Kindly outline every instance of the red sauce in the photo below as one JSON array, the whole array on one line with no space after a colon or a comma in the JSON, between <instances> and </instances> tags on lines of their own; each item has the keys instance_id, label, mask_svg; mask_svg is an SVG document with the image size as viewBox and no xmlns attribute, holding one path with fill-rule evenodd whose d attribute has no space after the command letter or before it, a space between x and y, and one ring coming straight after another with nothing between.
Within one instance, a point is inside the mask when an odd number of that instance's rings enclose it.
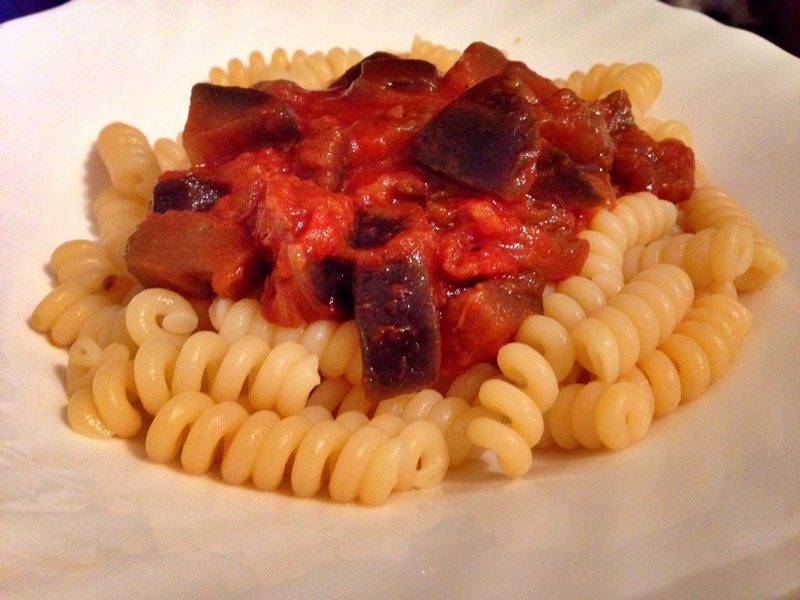
<instances>
[{"instance_id":1,"label":"red sauce","mask_svg":"<svg viewBox=\"0 0 800 600\"><path fill-rule=\"evenodd\" d=\"M242 228L250 235L269 269L260 296L266 318L290 326L317 319L343 319L358 315L358 291L353 292L354 275L414 256L414 269L421 268L438 320L442 371L455 371L495 355L529 313L537 310L544 285L578 273L588 253L588 244L575 236L599 208L613 204L616 194L647 189L678 202L691 192L692 152L679 143L658 144L633 124L625 97L589 104L490 47L475 43L447 74L438 74L430 64L381 56L368 58L323 91L307 91L287 81L264 82L243 93L206 86L193 95L184 141L195 166L187 173L171 173L163 179L192 175L223 191L207 214ZM495 153L501 158L486 165L485 156ZM464 116L478 114L476 129ZM136 269L136 251L128 263Z\"/></svg>"}]
</instances>

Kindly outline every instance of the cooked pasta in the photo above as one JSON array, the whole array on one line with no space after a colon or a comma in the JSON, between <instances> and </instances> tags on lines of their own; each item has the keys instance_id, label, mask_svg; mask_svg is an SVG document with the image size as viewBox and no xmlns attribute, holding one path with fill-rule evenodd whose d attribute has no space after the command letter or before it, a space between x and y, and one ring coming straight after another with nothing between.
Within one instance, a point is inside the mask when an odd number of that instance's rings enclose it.
<instances>
[{"instance_id":1,"label":"cooked pasta","mask_svg":"<svg viewBox=\"0 0 800 600\"><path fill-rule=\"evenodd\" d=\"M191 167L181 136L157 139L152 147L142 132L124 123L112 123L100 131L96 145L113 184L94 199L91 211L98 227L98 241L74 240L57 247L48 263L57 285L34 309L29 324L60 346L69 348L66 372L67 418L74 431L95 438L132 437L146 428L145 451L150 460L165 464L177 459L188 474L205 474L218 463L222 481L271 491L287 483L296 496L311 497L327 493L333 501L381 505L395 492L438 486L448 470L490 453L505 476L518 479L530 471L537 448L622 450L645 436L653 419L664 417L701 395L726 372L751 328L753 315L739 300L739 295L762 287L787 268L786 258L759 230L749 215L724 191L703 184L680 206L647 192L623 195L608 207L596 210L578 237L588 242L589 254L577 275L548 283L542 297L542 314L528 315L496 356L444 377L431 389L420 389L375 403L368 399L362 381L361 341L356 321L317 320L286 328L266 320L259 300L215 298L202 304L164 288L143 289L127 270L124 254L128 239L150 209L153 185L162 172ZM309 89L321 89L363 58L359 51L336 48L324 53L278 49L267 59L259 51L210 70L209 80L216 85L247 87L267 79L287 79ZM645 114L661 92L661 75L654 65L613 63L575 72L558 83L590 102L621 89L627 92L636 122L656 140L676 138L691 146L691 132L681 120L660 121ZM415 37L407 57L430 61L442 73L456 63L462 53Z\"/></svg>"},{"instance_id":2,"label":"cooked pasta","mask_svg":"<svg viewBox=\"0 0 800 600\"><path fill-rule=\"evenodd\" d=\"M112 305L123 303L136 284L135 280L117 268L104 249L94 242L83 240L74 240L60 245L51 256L50 267L59 284L38 303L31 317L30 326L38 332L47 334L58 347L67 347L73 343L86 323L97 313Z\"/></svg>"},{"instance_id":3,"label":"cooked pasta","mask_svg":"<svg viewBox=\"0 0 800 600\"><path fill-rule=\"evenodd\" d=\"M261 304L254 299L243 299L235 302L217 297L210 306L209 314L212 325L226 340L233 341L246 334L258 335L272 345L276 345L285 341L294 341L300 344L313 354L319 357L319 371L325 378L335 378L344 377L352 384L360 383L362 373L360 347L356 325L352 320L341 323L330 321L319 321L293 328L283 327L269 322L261 316Z\"/></svg>"},{"instance_id":4,"label":"cooked pasta","mask_svg":"<svg viewBox=\"0 0 800 600\"><path fill-rule=\"evenodd\" d=\"M718 229L712 228L703 229L695 233L685 233L658 240L646 246L635 246L625 253L624 270L627 280L637 272L659 262L665 262L679 266L687 272L691 278L695 288L700 289L732 283L751 268L754 252L754 240L752 232L742 224L729 222Z\"/></svg>"},{"instance_id":5,"label":"cooked pasta","mask_svg":"<svg viewBox=\"0 0 800 600\"><path fill-rule=\"evenodd\" d=\"M383 504L393 491L428 488L439 484L447 471L449 460L442 432L431 423L420 421L407 424L397 416L385 415L370 420L360 413L345 412L334 420L331 413L320 407L308 407L299 414L282 418L272 411L261 410L250 414L239 404L228 401L217 403L201 392L186 392L171 399L156 415L147 433L146 448L148 456L156 462L171 462L179 453L182 466L188 473L204 474L215 460L218 446L223 445L220 471L224 482L240 485L251 479L256 487L263 490L277 489L287 475L295 495L306 497L317 495L326 479L330 496L335 502L351 502L357 499L368 505Z\"/></svg>"},{"instance_id":6,"label":"cooked pasta","mask_svg":"<svg viewBox=\"0 0 800 600\"><path fill-rule=\"evenodd\" d=\"M753 258L748 269L736 278L735 283L738 290L748 292L762 288L787 269L787 260L781 251L763 235L752 219L727 192L711 186L697 187L691 197L682 206L685 216L685 226L687 230L695 232L708 228L720 228L727 223L737 223L749 228L754 237Z\"/></svg>"},{"instance_id":7,"label":"cooked pasta","mask_svg":"<svg viewBox=\"0 0 800 600\"><path fill-rule=\"evenodd\" d=\"M217 85L248 87L259 81L278 79L290 80L307 89L320 89L332 80L340 76L350 67L362 59L361 53L352 49L335 48L326 53L316 52L310 54L298 49L290 57L284 49L280 48L274 51L268 63L261 52L252 52L246 65L238 59L229 60L226 70L220 67L211 68L208 80Z\"/></svg>"},{"instance_id":8,"label":"cooked pasta","mask_svg":"<svg viewBox=\"0 0 800 600\"><path fill-rule=\"evenodd\" d=\"M615 381L633 367L641 356L649 354L655 347L657 341L668 337L689 309L694 297L694 289L688 276L682 269L669 265L655 265L636 275L630 284L623 287L623 299L615 303L613 299L590 314L575 325L570 332L575 347L577 359L582 366L602 380L610 383ZM663 302L663 296L668 298L668 302ZM645 301L639 303L635 298Z\"/></svg>"},{"instance_id":9,"label":"cooked pasta","mask_svg":"<svg viewBox=\"0 0 800 600\"><path fill-rule=\"evenodd\" d=\"M137 400L133 374L133 365L131 361L111 354L98 362L91 378L91 385L82 388L69 398L67 406L67 418L73 429L88 436L105 438L113 436L124 437L132 437L138 433L143 424L141 412L133 403Z\"/></svg>"},{"instance_id":10,"label":"cooked pasta","mask_svg":"<svg viewBox=\"0 0 800 600\"><path fill-rule=\"evenodd\" d=\"M115 122L104 127L98 135L97 148L101 158L109 173L114 187L124 194L133 195L145 205L151 196L154 183L161 171L155 155L146 137L136 128L124 123Z\"/></svg>"}]
</instances>

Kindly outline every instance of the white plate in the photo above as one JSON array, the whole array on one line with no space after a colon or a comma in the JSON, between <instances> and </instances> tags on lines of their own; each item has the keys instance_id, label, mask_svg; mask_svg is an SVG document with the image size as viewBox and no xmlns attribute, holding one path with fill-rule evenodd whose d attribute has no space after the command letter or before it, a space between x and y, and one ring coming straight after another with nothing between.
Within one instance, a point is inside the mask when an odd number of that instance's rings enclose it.
<instances>
[{"instance_id":1,"label":"white plate","mask_svg":"<svg viewBox=\"0 0 800 600\"><path fill-rule=\"evenodd\" d=\"M767 598L800 596L800 273L796 256L800 256L800 61L750 34L725 28L700 15L641 0L594 2L538 1L410 2L244 3L75 0L59 8L0 26L0 134L1 254L0 402L2 513L2 580L5 598L579 598ZM790 258L790 270L767 290L746 299L755 314L755 326L730 374L701 400L654 424L646 440L625 452L537 457L530 475L513 484L474 465L452 473L440 490L395 496L381 509L345 506L227 486L209 477L197 478L146 462L139 444L119 440L100 442L79 438L65 425L62 379L65 354L28 329L26 321L51 284L43 265L58 242L91 234L87 200L103 179L92 143L102 125L118 119L137 125L151 138L174 135L183 126L191 84L207 77L208 68L257 49L355 47L365 51L409 48L414 34L457 48L482 39L554 78L599 62L651 60L661 68L665 86L654 113L684 119L693 130L698 154L715 183L731 191Z\"/></svg>"}]
</instances>

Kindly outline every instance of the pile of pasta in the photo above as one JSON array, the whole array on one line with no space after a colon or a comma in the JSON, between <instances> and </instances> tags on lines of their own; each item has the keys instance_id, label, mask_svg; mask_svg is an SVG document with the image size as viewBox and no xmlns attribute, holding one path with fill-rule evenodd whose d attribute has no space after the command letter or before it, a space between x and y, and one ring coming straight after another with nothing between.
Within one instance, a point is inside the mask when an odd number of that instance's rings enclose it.
<instances>
[{"instance_id":1,"label":"pile of pasta","mask_svg":"<svg viewBox=\"0 0 800 600\"><path fill-rule=\"evenodd\" d=\"M68 421L77 433L100 438L145 436L146 456L160 464L178 460L187 472L201 475L217 465L224 482L269 490L288 485L297 496L328 495L334 502L384 503L393 492L438 486L449 469L492 453L502 473L513 479L524 476L531 468L534 449L624 449L645 436L653 419L666 417L680 405L696 399L724 374L751 328L752 316L738 296L763 287L787 267L785 258L727 193L700 181L690 200L677 207L646 192L622 196L613 209L599 211L580 236L588 241L591 251L580 274L546 288L542 314L530 315L494 361L477 364L440 386L370 404L360 387L361 363L358 333L354 322L313 322L292 330L263 320L257 300L195 302L166 289L145 289L125 270L125 242L148 211L154 181L162 171L189 167L179 140L159 139L152 146L138 129L116 122L102 129L96 143L113 185L98 195L92 206L100 239L67 241L53 251L49 266L58 283L33 311L31 326L68 351L66 383ZM653 64L598 65L558 82L589 101L624 88L631 99L638 123L657 139L674 136L691 145L688 129L677 121L659 122L645 115L661 90L661 76ZM326 54L276 51L268 62L260 53L211 71L210 81L222 85L248 85L265 78L290 78L309 88L321 87L363 58L358 51L335 49ZM409 56L429 60L445 71L458 59L459 53L416 38Z\"/></svg>"}]
</instances>

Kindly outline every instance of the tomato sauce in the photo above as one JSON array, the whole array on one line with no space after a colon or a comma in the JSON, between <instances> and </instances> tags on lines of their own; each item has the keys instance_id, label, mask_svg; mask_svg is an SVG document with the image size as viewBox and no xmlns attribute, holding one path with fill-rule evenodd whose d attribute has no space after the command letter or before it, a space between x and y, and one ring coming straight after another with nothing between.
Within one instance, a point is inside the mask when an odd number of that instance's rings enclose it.
<instances>
[{"instance_id":1,"label":"tomato sauce","mask_svg":"<svg viewBox=\"0 0 800 600\"><path fill-rule=\"evenodd\" d=\"M379 53L366 58L322 91L307 91L288 81L262 82L249 89L196 85L193 94L183 140L193 166L189 171L165 174L155 189L154 211L129 243L128 268L147 285L165 285L196 296L199 288L221 294L259 293L265 317L289 327L316 320L357 318L365 360L365 386L372 397L416 389L481 360L491 360L527 315L540 310L543 286L578 273L588 253L588 244L575 236L598 209L613 205L617 194L649 189L678 203L692 191L693 155L679 143L657 143L634 125L625 96L589 104L485 44L475 43L451 70L442 75L429 63ZM216 264L197 247L198 256L179 265L168 250L187 241L198 244L190 213L203 214L202 237L213 240L207 220L218 220L227 237L244 246L235 251L248 262L224 262L225 276L197 267L198 262ZM186 212L185 223L162 228L160 223L175 210ZM227 282L225 289L215 289L214 279ZM198 278L208 284L185 286Z\"/></svg>"}]
</instances>

